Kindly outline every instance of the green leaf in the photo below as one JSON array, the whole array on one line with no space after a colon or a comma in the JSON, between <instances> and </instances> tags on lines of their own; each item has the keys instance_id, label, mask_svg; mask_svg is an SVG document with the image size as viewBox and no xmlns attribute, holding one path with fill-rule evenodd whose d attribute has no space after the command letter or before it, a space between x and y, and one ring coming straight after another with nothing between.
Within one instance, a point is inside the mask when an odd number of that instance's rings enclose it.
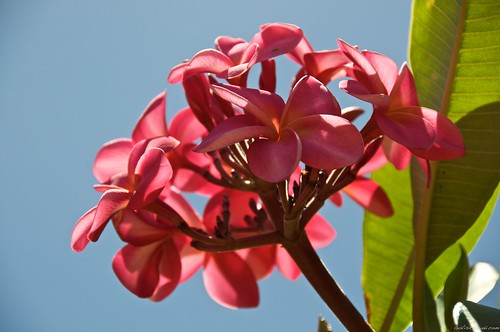
<instances>
[{"instance_id":1,"label":"green leaf","mask_svg":"<svg viewBox=\"0 0 500 332\"><path fill-rule=\"evenodd\" d=\"M468 301L458 302L453 311L454 313L454 321L456 325L455 330L466 330L475 332L490 331L496 331L500 330L500 310Z\"/></svg>"},{"instance_id":2,"label":"green leaf","mask_svg":"<svg viewBox=\"0 0 500 332\"><path fill-rule=\"evenodd\" d=\"M467 157L459 160L434 164L433 182L430 188L426 188L424 178L415 167L411 175L406 171L398 174L390 165L374 173L372 177L386 190L397 212L392 218L382 219L365 213L364 230L364 256L362 280L370 323L378 331L401 331L412 321L412 290L414 281L417 286L418 313L422 313L424 304L422 294L426 282L435 296L443 287L445 279L460 258L459 244L468 252L473 248L483 231L493 210L498 192L494 193L500 179L500 132L497 127L500 122L500 62L497 55L500 50L500 2L493 0L486 1L474 0L414 0L409 53L421 104L440 111L456 122L463 134L467 151ZM417 221L418 245L414 248L413 225L414 217ZM418 269L417 278L413 277L414 267ZM415 188L410 190L413 177ZM423 316L416 318L423 322Z\"/></svg>"},{"instance_id":3,"label":"green leaf","mask_svg":"<svg viewBox=\"0 0 500 332\"><path fill-rule=\"evenodd\" d=\"M332 329L329 323L325 320L323 316L321 316L319 317L318 330L316 331L321 332L332 332Z\"/></svg>"},{"instance_id":4,"label":"green leaf","mask_svg":"<svg viewBox=\"0 0 500 332\"><path fill-rule=\"evenodd\" d=\"M468 289L469 269L469 265L466 252L464 248L460 247L461 251L461 255L459 261L448 277L445 283L443 292L444 298L444 315L447 328L451 331L455 328L452 314L455 304L466 299Z\"/></svg>"}]
</instances>

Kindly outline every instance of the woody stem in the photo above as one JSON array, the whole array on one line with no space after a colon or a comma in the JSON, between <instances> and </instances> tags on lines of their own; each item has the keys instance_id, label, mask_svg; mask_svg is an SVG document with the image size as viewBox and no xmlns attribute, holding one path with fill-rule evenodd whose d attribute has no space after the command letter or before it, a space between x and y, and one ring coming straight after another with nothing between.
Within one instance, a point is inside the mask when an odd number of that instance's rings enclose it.
<instances>
[{"instance_id":1,"label":"woody stem","mask_svg":"<svg viewBox=\"0 0 500 332\"><path fill-rule=\"evenodd\" d=\"M370 331L374 331L368 323L348 298L338 285L315 251L305 233L304 231L296 241L284 241L283 246L294 260L306 278L320 296L348 331Z\"/></svg>"}]
</instances>

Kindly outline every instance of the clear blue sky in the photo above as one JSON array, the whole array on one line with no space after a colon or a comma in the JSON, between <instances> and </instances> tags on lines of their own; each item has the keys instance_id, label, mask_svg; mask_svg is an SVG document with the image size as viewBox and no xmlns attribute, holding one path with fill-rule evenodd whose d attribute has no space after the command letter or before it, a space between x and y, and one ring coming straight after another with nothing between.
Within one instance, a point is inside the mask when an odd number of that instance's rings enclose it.
<instances>
[{"instance_id":1,"label":"clear blue sky","mask_svg":"<svg viewBox=\"0 0 500 332\"><path fill-rule=\"evenodd\" d=\"M78 217L96 203L99 195L91 189L95 181L90 170L95 154L105 141L129 135L137 118L151 98L167 88L169 117L186 104L178 86L167 86L166 77L171 67L203 48L211 47L219 34L250 39L260 24L278 21L293 23L302 27L315 49L333 49L337 38L387 54L400 64L407 59L407 43L411 1L334 1L258 0L243 2L217 0L203 1L76 1L72 0L0 1L0 129L2 190L0 204L0 330L9 332L150 331L315 331L318 315L324 314L338 332L343 330L304 279L293 282L284 279L277 272L260 283L261 303L258 309L234 311L220 307L206 295L199 274L176 290L174 294L159 304L139 299L123 288L111 270L111 258L122 245L110 228L105 232L98 243L90 245L83 253L77 254L70 251L70 233ZM342 287L360 309L364 307L360 283L362 211L348 202L343 210L329 207L323 213L339 232L334 244L320 253ZM499 213L495 213L486 235L472 256L471 261L484 260L500 266ZM291 66L283 69L286 83L293 73ZM493 305L498 298L498 287L488 301Z\"/></svg>"}]
</instances>

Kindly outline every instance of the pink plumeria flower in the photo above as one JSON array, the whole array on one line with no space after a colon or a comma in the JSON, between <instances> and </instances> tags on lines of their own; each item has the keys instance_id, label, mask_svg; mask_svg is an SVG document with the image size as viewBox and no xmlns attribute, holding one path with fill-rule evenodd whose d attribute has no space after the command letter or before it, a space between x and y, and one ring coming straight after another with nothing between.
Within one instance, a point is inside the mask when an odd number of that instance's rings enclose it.
<instances>
[{"instance_id":1,"label":"pink plumeria flower","mask_svg":"<svg viewBox=\"0 0 500 332\"><path fill-rule=\"evenodd\" d=\"M275 183L284 180L293 173L300 161L314 168L330 170L354 164L361 156L363 151L363 143L359 132L349 121L341 117L340 107L333 96L324 85L311 76L304 76L293 88L286 104L278 95L262 90L251 89L229 85L214 85L213 89L220 97L242 108L246 113L226 119L207 135L195 151L205 152L218 150L247 139L254 139L247 152L248 163L251 171L258 177L266 181Z\"/></svg>"},{"instance_id":2,"label":"pink plumeria flower","mask_svg":"<svg viewBox=\"0 0 500 332\"><path fill-rule=\"evenodd\" d=\"M153 301L160 301L170 295L177 286L191 277L202 266L203 254L189 246L189 238L182 234L180 230L168 221L148 211L133 211L126 209L112 220L121 239L128 243L114 256L112 265L114 272L123 285L138 297L147 298ZM163 198L167 204L173 208L191 227L200 227L200 220L196 213L185 199L175 191L169 191L167 196Z\"/></svg>"},{"instance_id":3,"label":"pink plumeria flower","mask_svg":"<svg viewBox=\"0 0 500 332\"><path fill-rule=\"evenodd\" d=\"M169 75L168 80L171 84L177 83L193 74L202 73L215 73L217 77L231 80L239 77L244 74L255 64L289 52L298 44L304 34L301 29L293 25L281 23L273 23L261 26L261 31L254 36L248 43L241 38L224 37L218 37L215 42L217 49L208 49L200 51L188 62L179 65L173 68Z\"/></svg>"},{"instance_id":4,"label":"pink plumeria flower","mask_svg":"<svg viewBox=\"0 0 500 332\"><path fill-rule=\"evenodd\" d=\"M295 82L305 75L311 75L325 85L336 79L352 75L352 61L339 49L334 50L314 51L314 50L305 36L293 51L287 54L288 57L301 66L301 67L295 77Z\"/></svg>"},{"instance_id":5,"label":"pink plumeria flower","mask_svg":"<svg viewBox=\"0 0 500 332\"><path fill-rule=\"evenodd\" d=\"M125 209L137 210L142 208L153 202L167 185L172 177L172 168L165 154L166 148L162 149L158 147L149 147L147 140L143 140L134 146L130 154L127 174L113 177L111 184L100 185L96 186L96 189L103 192L98 204L82 216L76 224L72 234L72 246L73 250L78 252L83 250L90 241L97 241L108 222L115 214ZM169 140L170 148L176 147L173 140Z\"/></svg>"},{"instance_id":6,"label":"pink plumeria flower","mask_svg":"<svg viewBox=\"0 0 500 332\"><path fill-rule=\"evenodd\" d=\"M340 48L349 59L354 62L353 75L355 80L340 81L340 87L348 93L358 98L373 104L374 110L372 117L362 132L365 134L365 141L381 134L385 135L383 146L388 158L399 169L405 168L408 164L412 153L421 158L428 160L444 160L462 157L465 152L462 136L456 126L447 118L434 110L420 106L413 77L407 65L403 64L399 71L394 61L379 53L368 51L360 51L343 41L338 40Z\"/></svg>"}]
</instances>

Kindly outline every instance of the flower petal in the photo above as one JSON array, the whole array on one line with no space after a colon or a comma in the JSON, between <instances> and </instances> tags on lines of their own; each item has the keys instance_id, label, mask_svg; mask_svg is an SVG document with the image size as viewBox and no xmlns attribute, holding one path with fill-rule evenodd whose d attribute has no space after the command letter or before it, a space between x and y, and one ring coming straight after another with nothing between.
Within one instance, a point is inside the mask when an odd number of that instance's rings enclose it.
<instances>
[{"instance_id":1,"label":"flower petal","mask_svg":"<svg viewBox=\"0 0 500 332\"><path fill-rule=\"evenodd\" d=\"M385 136L382 142L382 147L386 157L394 166L398 170L402 170L406 168L409 164L411 160L412 154L407 148L400 144L386 137Z\"/></svg>"},{"instance_id":2,"label":"flower petal","mask_svg":"<svg viewBox=\"0 0 500 332\"><path fill-rule=\"evenodd\" d=\"M302 152L302 146L298 135L292 130L286 128L281 132L279 140L269 140L261 139L253 142L247 152L248 163L251 171L258 177L266 181L273 183L279 182L289 177L294 171L299 163Z\"/></svg>"},{"instance_id":3,"label":"flower petal","mask_svg":"<svg viewBox=\"0 0 500 332\"><path fill-rule=\"evenodd\" d=\"M132 138L135 143L143 139L148 139L163 136L168 136L166 122L166 92L164 91L156 96L150 103L140 117L132 133Z\"/></svg>"},{"instance_id":4,"label":"flower petal","mask_svg":"<svg viewBox=\"0 0 500 332\"><path fill-rule=\"evenodd\" d=\"M189 245L185 245L180 249L180 253L182 268L179 283L181 283L187 280L193 276L199 269L203 264L205 254L201 251L197 250Z\"/></svg>"},{"instance_id":5,"label":"flower petal","mask_svg":"<svg viewBox=\"0 0 500 332\"><path fill-rule=\"evenodd\" d=\"M419 107L402 107L385 112L374 112L373 115L379 127L383 133L393 140L401 144L410 149L427 149L431 147L436 137L436 132L431 122L424 118Z\"/></svg>"},{"instance_id":6,"label":"flower petal","mask_svg":"<svg viewBox=\"0 0 500 332\"><path fill-rule=\"evenodd\" d=\"M299 268L295 262L292 258L284 248L278 245L276 260L277 267L281 274L286 278L290 280L297 280L301 274L301 272Z\"/></svg>"},{"instance_id":7,"label":"flower petal","mask_svg":"<svg viewBox=\"0 0 500 332\"><path fill-rule=\"evenodd\" d=\"M127 171L127 165L130 153L133 147L133 142L129 139L118 139L106 143L98 152L93 165L93 175L102 183L107 183L113 176Z\"/></svg>"},{"instance_id":8,"label":"flower petal","mask_svg":"<svg viewBox=\"0 0 500 332\"><path fill-rule=\"evenodd\" d=\"M169 129L170 135L178 139L182 144L189 143L195 140L200 138L206 134L206 130L204 126L200 123L194 115L190 108L185 108L175 114L175 115L170 122Z\"/></svg>"},{"instance_id":9,"label":"flower petal","mask_svg":"<svg viewBox=\"0 0 500 332\"><path fill-rule=\"evenodd\" d=\"M196 152L206 152L218 150L249 138L256 138L261 136L268 137L276 136L276 132L266 126L261 125L254 117L247 115L238 115L227 119L222 122L211 131L209 133L198 146L192 150Z\"/></svg>"},{"instance_id":10,"label":"flower petal","mask_svg":"<svg viewBox=\"0 0 500 332\"><path fill-rule=\"evenodd\" d=\"M251 114L262 122L262 123L271 128L277 128L283 112L284 102L279 95L262 90L245 88L237 86L224 84L212 85L212 87L215 93L223 99L236 105L242 108L247 112Z\"/></svg>"},{"instance_id":11,"label":"flower petal","mask_svg":"<svg viewBox=\"0 0 500 332\"><path fill-rule=\"evenodd\" d=\"M180 282L182 268L181 261L178 250L171 238L164 241L160 247L161 253L161 257L159 263L159 277L157 285L152 295L150 296L150 300L155 301L160 301L170 295Z\"/></svg>"},{"instance_id":12,"label":"flower petal","mask_svg":"<svg viewBox=\"0 0 500 332\"><path fill-rule=\"evenodd\" d=\"M339 88L354 97L372 104L372 105L383 108L386 108L389 102L389 98L386 94L378 93L371 93L363 84L358 81L350 80L344 80L339 83Z\"/></svg>"},{"instance_id":13,"label":"flower petal","mask_svg":"<svg viewBox=\"0 0 500 332\"><path fill-rule=\"evenodd\" d=\"M377 73L388 94L391 92L398 77L398 66L393 60L386 56L382 54L376 52L370 51L361 51L362 55L368 60Z\"/></svg>"},{"instance_id":14,"label":"flower petal","mask_svg":"<svg viewBox=\"0 0 500 332\"><path fill-rule=\"evenodd\" d=\"M189 62L184 62L172 68L168 76L167 81L171 84L176 84L181 82L186 68L189 64Z\"/></svg>"},{"instance_id":15,"label":"flower petal","mask_svg":"<svg viewBox=\"0 0 500 332\"><path fill-rule=\"evenodd\" d=\"M171 178L173 173L171 165L166 156L163 150L157 148L153 148L146 151L140 159L137 165L135 174L139 176L140 180L133 195L130 200L129 207L133 209L138 209L150 203L157 198L159 194L167 184Z\"/></svg>"},{"instance_id":16,"label":"flower petal","mask_svg":"<svg viewBox=\"0 0 500 332\"><path fill-rule=\"evenodd\" d=\"M322 83L312 76L307 75L300 79L291 91L289 98L285 106L282 119L281 120L281 124L284 128L289 123L306 116L320 114L341 115L341 110L339 104L329 90Z\"/></svg>"},{"instance_id":17,"label":"flower petal","mask_svg":"<svg viewBox=\"0 0 500 332\"><path fill-rule=\"evenodd\" d=\"M130 194L127 190L119 189L112 189L105 192L100 199L98 205L96 206L96 210L92 226L88 234L88 239L92 241L97 241L108 222L115 213L125 208L128 203L130 198Z\"/></svg>"},{"instance_id":18,"label":"flower petal","mask_svg":"<svg viewBox=\"0 0 500 332\"><path fill-rule=\"evenodd\" d=\"M195 54L187 66L186 66L183 78L184 79L191 75L201 73L213 73L217 74L225 71L234 65L230 58L229 59L226 55L219 51L214 49L205 49Z\"/></svg>"},{"instance_id":19,"label":"flower petal","mask_svg":"<svg viewBox=\"0 0 500 332\"><path fill-rule=\"evenodd\" d=\"M403 106L418 106L419 104L418 96L413 76L406 62L401 68L393 89L390 95L390 107L395 108Z\"/></svg>"},{"instance_id":20,"label":"flower petal","mask_svg":"<svg viewBox=\"0 0 500 332\"><path fill-rule=\"evenodd\" d=\"M249 43L250 44L255 43L259 45L259 55L256 61L259 62L290 52L299 44L303 37L303 33L301 29L295 25L280 23L272 23L261 26L261 31L254 36Z\"/></svg>"},{"instance_id":21,"label":"flower petal","mask_svg":"<svg viewBox=\"0 0 500 332\"><path fill-rule=\"evenodd\" d=\"M162 252L160 249L161 242L156 242L152 244L144 246L135 246L128 244L116 253L112 262L112 267L116 275L122 284L130 291L140 298L147 298L153 295L159 281L159 265L161 260Z\"/></svg>"},{"instance_id":22,"label":"flower petal","mask_svg":"<svg viewBox=\"0 0 500 332\"><path fill-rule=\"evenodd\" d=\"M461 133L454 123L445 116L434 110L422 107L420 109L425 119L431 123L436 130L437 135L435 140L430 149L424 150L413 149L412 152L419 157L430 160L446 160L459 158L465 156L465 145Z\"/></svg>"},{"instance_id":23,"label":"flower petal","mask_svg":"<svg viewBox=\"0 0 500 332\"><path fill-rule=\"evenodd\" d=\"M170 227L165 225L159 224L154 218L152 214L143 213L140 215L136 212L130 209L124 209L119 222L114 225L121 240L135 246L142 246L156 242L171 236L173 232L174 227Z\"/></svg>"},{"instance_id":24,"label":"flower petal","mask_svg":"<svg viewBox=\"0 0 500 332\"><path fill-rule=\"evenodd\" d=\"M92 226L95 217L96 207L94 207L88 211L77 221L72 232L71 239L71 247L73 251L78 252L83 251L89 242L88 235Z\"/></svg>"},{"instance_id":25,"label":"flower petal","mask_svg":"<svg viewBox=\"0 0 500 332\"><path fill-rule=\"evenodd\" d=\"M361 135L355 126L347 120L339 116L321 114L304 117L293 122L290 126L296 131L300 138L303 147L301 160L306 164L312 167L322 169L331 170L351 165L358 161L362 156L364 144Z\"/></svg>"},{"instance_id":26,"label":"flower petal","mask_svg":"<svg viewBox=\"0 0 500 332\"><path fill-rule=\"evenodd\" d=\"M239 308L247 308L256 307L259 302L259 292L256 280L252 271L245 261L234 252L228 252L226 253L207 253L205 258L203 274L203 279L205 287L208 293L213 300L223 306L234 309Z\"/></svg>"},{"instance_id":27,"label":"flower petal","mask_svg":"<svg viewBox=\"0 0 500 332\"><path fill-rule=\"evenodd\" d=\"M272 272L274 268L276 259L276 245L270 245L268 246L264 246L242 250L238 250L238 255L244 259L248 264L252 270L257 280L263 279L269 276Z\"/></svg>"},{"instance_id":28,"label":"flower petal","mask_svg":"<svg viewBox=\"0 0 500 332\"><path fill-rule=\"evenodd\" d=\"M304 55L304 61L307 72L316 78L325 85L331 81L348 75L351 70L347 65L351 62L339 49L335 50L315 52Z\"/></svg>"},{"instance_id":29,"label":"flower petal","mask_svg":"<svg viewBox=\"0 0 500 332\"><path fill-rule=\"evenodd\" d=\"M384 190L374 181L370 179L362 177L358 177L350 184L343 188L343 192L368 211L380 217L384 218L392 216L394 212L390 201Z\"/></svg>"},{"instance_id":30,"label":"flower petal","mask_svg":"<svg viewBox=\"0 0 500 332\"><path fill-rule=\"evenodd\" d=\"M336 235L336 231L326 219L319 214L317 212L311 219L306 226L305 230L314 248L320 248L324 247L328 245L335 239Z\"/></svg>"}]
</instances>

